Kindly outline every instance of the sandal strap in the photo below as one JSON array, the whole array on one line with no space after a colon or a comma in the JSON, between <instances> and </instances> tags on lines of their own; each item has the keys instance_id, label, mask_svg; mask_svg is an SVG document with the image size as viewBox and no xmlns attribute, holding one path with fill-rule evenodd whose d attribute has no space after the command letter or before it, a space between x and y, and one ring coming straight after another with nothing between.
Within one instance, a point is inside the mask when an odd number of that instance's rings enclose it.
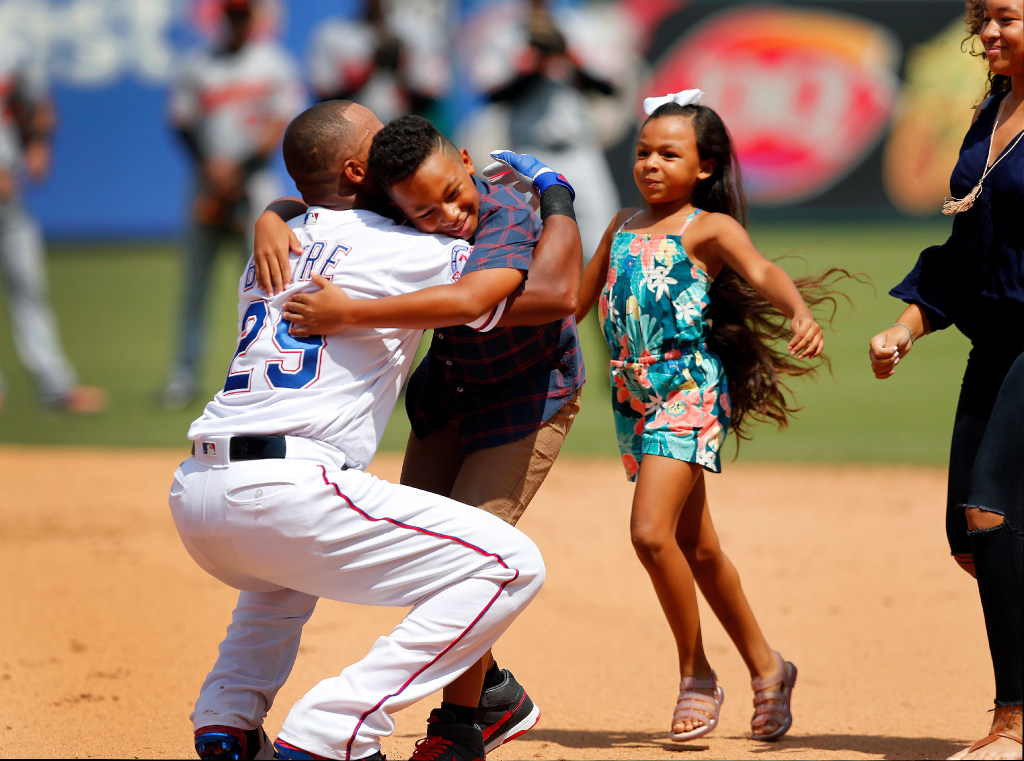
<instances>
[{"instance_id":1,"label":"sandal strap","mask_svg":"<svg viewBox=\"0 0 1024 761\"><path fill-rule=\"evenodd\" d=\"M969 748L968 753L972 752L985 746L993 742L1000 737L1008 739L1017 742L1018 744L1022 744L1022 739L1020 738L1005 732L994 732L981 739L976 742Z\"/></svg>"},{"instance_id":2,"label":"sandal strap","mask_svg":"<svg viewBox=\"0 0 1024 761\"><path fill-rule=\"evenodd\" d=\"M679 697L673 719L677 720L681 718L696 718L706 723L709 717L714 717L719 704L716 698L699 693L682 693Z\"/></svg>"},{"instance_id":3,"label":"sandal strap","mask_svg":"<svg viewBox=\"0 0 1024 761\"><path fill-rule=\"evenodd\" d=\"M785 716L786 712L786 707L784 703L764 702L759 704L755 704L755 716L772 715Z\"/></svg>"},{"instance_id":4,"label":"sandal strap","mask_svg":"<svg viewBox=\"0 0 1024 761\"><path fill-rule=\"evenodd\" d=\"M706 724L716 719L720 704L717 680L717 675L713 670L710 679L699 679L693 676L686 676L681 679L676 708L673 718L674 723L680 720L691 719L696 719ZM709 689L713 691L712 696L695 690L700 689Z\"/></svg>"},{"instance_id":5,"label":"sandal strap","mask_svg":"<svg viewBox=\"0 0 1024 761\"><path fill-rule=\"evenodd\" d=\"M796 680L796 668L789 663L776 651L777 670L774 674L766 678L755 677L750 682L754 690L753 704L755 711L750 723L756 739L774 740L786 733L792 725L791 699L793 686ZM758 732L770 725L776 725L775 729L765 733Z\"/></svg>"},{"instance_id":6,"label":"sandal strap","mask_svg":"<svg viewBox=\"0 0 1024 761\"><path fill-rule=\"evenodd\" d=\"M681 679L680 686L680 694L689 690L698 689L708 689L715 690L718 684L717 679L717 675L713 670L710 679L698 679L693 676L686 676Z\"/></svg>"},{"instance_id":7,"label":"sandal strap","mask_svg":"<svg viewBox=\"0 0 1024 761\"><path fill-rule=\"evenodd\" d=\"M751 722L752 727L757 728L769 723L782 724L786 721L789 713L776 706L759 706L756 710Z\"/></svg>"},{"instance_id":8,"label":"sandal strap","mask_svg":"<svg viewBox=\"0 0 1024 761\"><path fill-rule=\"evenodd\" d=\"M763 692L768 688L780 683L784 682L786 674L786 663L779 652L775 650L774 654L776 658L777 666L776 671L769 677L764 678L760 677L756 677L751 680L752 688L757 692Z\"/></svg>"}]
</instances>

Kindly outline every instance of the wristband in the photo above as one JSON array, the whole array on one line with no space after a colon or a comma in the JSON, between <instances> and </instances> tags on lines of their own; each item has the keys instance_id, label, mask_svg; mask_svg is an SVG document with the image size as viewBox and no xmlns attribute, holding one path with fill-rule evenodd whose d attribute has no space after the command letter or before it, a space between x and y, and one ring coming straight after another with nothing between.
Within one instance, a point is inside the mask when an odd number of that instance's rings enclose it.
<instances>
[{"instance_id":1,"label":"wristband","mask_svg":"<svg viewBox=\"0 0 1024 761\"><path fill-rule=\"evenodd\" d=\"M563 184L552 184L545 189L541 195L540 208L541 220L546 220L549 216L558 214L567 216L576 221L571 191Z\"/></svg>"},{"instance_id":2,"label":"wristband","mask_svg":"<svg viewBox=\"0 0 1024 761\"><path fill-rule=\"evenodd\" d=\"M902 327L908 330L910 342L907 349L912 348L914 337L912 329L907 325L900 322L896 322L889 326L890 328L898 326Z\"/></svg>"}]
</instances>

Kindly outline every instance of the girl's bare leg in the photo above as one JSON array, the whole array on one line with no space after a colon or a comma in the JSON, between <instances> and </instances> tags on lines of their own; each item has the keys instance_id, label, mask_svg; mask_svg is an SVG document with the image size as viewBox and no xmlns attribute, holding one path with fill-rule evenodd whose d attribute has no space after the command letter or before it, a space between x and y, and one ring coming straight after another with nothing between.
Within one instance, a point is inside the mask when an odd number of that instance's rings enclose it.
<instances>
[{"instance_id":1,"label":"girl's bare leg","mask_svg":"<svg viewBox=\"0 0 1024 761\"><path fill-rule=\"evenodd\" d=\"M694 577L676 537L681 514L687 505L700 469L694 464L645 454L637 479L632 506L630 530L634 548L651 581L676 642L678 653L680 676L693 676L699 679L710 679L712 671L703 649ZM674 732L688 732L705 723L695 719L673 725ZM713 690L700 690L710 695Z\"/></svg>"},{"instance_id":2,"label":"girl's bare leg","mask_svg":"<svg viewBox=\"0 0 1024 761\"><path fill-rule=\"evenodd\" d=\"M703 470L699 470L677 526L676 539L702 593L741 655L752 678L757 677L766 678L775 675L778 665L775 655L764 637L742 588L738 572L721 548L708 507ZM761 728L761 733L766 734L778 728L778 724L770 723Z\"/></svg>"}]
</instances>

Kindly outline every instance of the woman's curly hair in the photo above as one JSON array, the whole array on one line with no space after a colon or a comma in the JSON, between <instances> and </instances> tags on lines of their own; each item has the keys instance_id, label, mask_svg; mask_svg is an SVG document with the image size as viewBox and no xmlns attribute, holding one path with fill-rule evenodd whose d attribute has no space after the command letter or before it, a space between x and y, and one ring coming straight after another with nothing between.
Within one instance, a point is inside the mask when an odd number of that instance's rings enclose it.
<instances>
[{"instance_id":1,"label":"woman's curly hair","mask_svg":"<svg viewBox=\"0 0 1024 761\"><path fill-rule=\"evenodd\" d=\"M973 43L980 36L986 16L986 0L967 0L964 20L966 28L966 35L962 41L961 46L962 51L970 43L967 53L975 57L984 58L984 50L977 50ZM988 86L984 98L1011 90L1011 82L1008 76L995 74L989 69L988 74Z\"/></svg>"}]
</instances>

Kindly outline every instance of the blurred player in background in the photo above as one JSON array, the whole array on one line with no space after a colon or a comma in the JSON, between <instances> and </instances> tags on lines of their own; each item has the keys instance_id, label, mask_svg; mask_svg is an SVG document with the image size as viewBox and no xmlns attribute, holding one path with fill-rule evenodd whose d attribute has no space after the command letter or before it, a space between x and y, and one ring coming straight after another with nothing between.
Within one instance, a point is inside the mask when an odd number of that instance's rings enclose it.
<instances>
[{"instance_id":1,"label":"blurred player in background","mask_svg":"<svg viewBox=\"0 0 1024 761\"><path fill-rule=\"evenodd\" d=\"M308 61L310 80L315 95L319 100L350 99L371 109L385 123L407 113L422 115L437 123L441 113L440 104L450 89L451 79L446 30L446 3L441 0L434 2L406 2L400 5L382 0L366 0L361 18L349 19L335 18L327 20L317 29L311 40Z\"/></svg>"},{"instance_id":2,"label":"blurred player in background","mask_svg":"<svg viewBox=\"0 0 1024 761\"><path fill-rule=\"evenodd\" d=\"M48 298L43 239L38 224L29 214L19 193L18 176L22 170L31 182L42 182L48 175L51 163L51 139L56 117L43 64L20 54L17 49L0 49L0 274L3 280L15 346L23 364L32 377L41 403L47 407L74 413L90 413L104 410L107 396L101 389L78 385L75 372L64 353ZM4 403L4 382L0 376L0 409Z\"/></svg>"},{"instance_id":3,"label":"blurred player in background","mask_svg":"<svg viewBox=\"0 0 1024 761\"><path fill-rule=\"evenodd\" d=\"M205 321L208 289L218 248L229 239L247 252L252 250L251 233L253 220L273 198L281 195L281 187L271 161L289 121L306 103L297 63L285 49L275 42L256 38L257 16L265 0L222 0L224 37L211 48L188 55L172 84L168 116L194 165L195 180L183 261L183 289L176 355L160 400L167 409L183 408L196 397L206 336Z\"/></svg>"},{"instance_id":4,"label":"blurred player in background","mask_svg":"<svg viewBox=\"0 0 1024 761\"><path fill-rule=\"evenodd\" d=\"M511 77L486 92L488 101L507 108L509 139L512 150L536 156L541 161L556 167L580 189L575 205L586 261L595 253L608 219L620 208L619 196L595 124L591 99L610 99L618 90L609 75L593 66L568 40L544 0L529 0L525 23L526 39Z\"/></svg>"}]
</instances>

